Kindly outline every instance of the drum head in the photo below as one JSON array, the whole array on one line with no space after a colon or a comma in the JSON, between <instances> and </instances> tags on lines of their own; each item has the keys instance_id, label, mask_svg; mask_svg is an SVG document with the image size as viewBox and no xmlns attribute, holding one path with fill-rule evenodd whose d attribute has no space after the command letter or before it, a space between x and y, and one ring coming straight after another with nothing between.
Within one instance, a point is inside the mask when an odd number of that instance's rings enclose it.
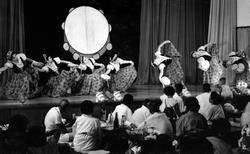
<instances>
[{"instance_id":1,"label":"drum head","mask_svg":"<svg viewBox=\"0 0 250 154\"><path fill-rule=\"evenodd\" d=\"M105 52L106 51L106 47L109 42L109 33L111 28L110 27L107 20L103 14L100 11L88 6L82 6L71 10L71 11L68 15L63 25L65 36L65 41L64 48L65 50L69 50L72 54L79 54L79 56L95 57L95 59ZM98 52L102 52L103 53L98 53ZM95 55L98 54L99 56Z\"/></svg>"}]
</instances>

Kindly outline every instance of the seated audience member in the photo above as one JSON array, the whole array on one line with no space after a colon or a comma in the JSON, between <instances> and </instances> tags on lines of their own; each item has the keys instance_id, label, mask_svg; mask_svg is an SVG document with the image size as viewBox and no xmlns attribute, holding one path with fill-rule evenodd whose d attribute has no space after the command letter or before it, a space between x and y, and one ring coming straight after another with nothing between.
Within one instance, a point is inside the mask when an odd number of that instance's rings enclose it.
<instances>
[{"instance_id":1,"label":"seated audience member","mask_svg":"<svg viewBox=\"0 0 250 154\"><path fill-rule=\"evenodd\" d=\"M28 134L27 133L28 139L28 153L33 154L59 154L58 151L57 143L60 136L60 133L57 133L54 137L54 141L50 140L50 142L47 142L46 138L46 134L44 128L39 126L34 126L30 128Z\"/></svg>"},{"instance_id":2,"label":"seated audience member","mask_svg":"<svg viewBox=\"0 0 250 154\"><path fill-rule=\"evenodd\" d=\"M145 99L144 102L141 107L134 111L134 112L131 118L131 122L133 123L137 126L138 126L147 119L148 116L150 116L150 112L148 108L149 104L150 104L150 100L149 99Z\"/></svg>"},{"instance_id":3,"label":"seated audience member","mask_svg":"<svg viewBox=\"0 0 250 154\"><path fill-rule=\"evenodd\" d=\"M17 114L10 118L9 126L5 133L4 143L3 148L4 153L26 153L27 151L27 133L29 121L24 115L21 115Z\"/></svg>"},{"instance_id":4,"label":"seated audience member","mask_svg":"<svg viewBox=\"0 0 250 154\"><path fill-rule=\"evenodd\" d=\"M203 85L203 93L198 95L197 97L196 97L198 101L200 106L199 113L201 113L207 120L208 118L208 112L212 105L209 100L210 99L211 89L210 84L206 83L204 84Z\"/></svg>"},{"instance_id":5,"label":"seated audience member","mask_svg":"<svg viewBox=\"0 0 250 154\"><path fill-rule=\"evenodd\" d=\"M226 119L220 118L213 121L211 131L211 135L208 137L207 138L208 141L212 143L214 151L215 154L233 154L231 146L227 143L231 127L229 122Z\"/></svg>"},{"instance_id":6,"label":"seated audience member","mask_svg":"<svg viewBox=\"0 0 250 154\"><path fill-rule=\"evenodd\" d=\"M178 104L180 113L186 112L185 111L185 106L183 100L188 96L184 96L182 92L184 87L183 88L183 84L181 83L179 83L175 85L175 89L176 93L174 94L173 98L176 99Z\"/></svg>"},{"instance_id":7,"label":"seated audience member","mask_svg":"<svg viewBox=\"0 0 250 154\"><path fill-rule=\"evenodd\" d=\"M213 146L205 137L195 134L191 134L189 135L185 135L180 138L179 148L180 154L214 154L213 150Z\"/></svg>"},{"instance_id":8,"label":"seated audience member","mask_svg":"<svg viewBox=\"0 0 250 154\"><path fill-rule=\"evenodd\" d=\"M248 124L250 124L250 103L249 101L244 110L244 111L241 116L241 126L243 127L247 125Z\"/></svg>"},{"instance_id":9,"label":"seated audience member","mask_svg":"<svg viewBox=\"0 0 250 154\"><path fill-rule=\"evenodd\" d=\"M62 101L61 99L59 106L57 107L52 107L47 113L44 120L44 123L47 135L49 136L55 134L53 133L59 129L61 132L60 139L59 137L59 142L68 142L73 140L73 137L72 132L68 132L68 131L64 124L63 119L63 118L67 118L70 113L69 110L69 101L65 99L63 99Z\"/></svg>"},{"instance_id":10,"label":"seated audience member","mask_svg":"<svg viewBox=\"0 0 250 154\"><path fill-rule=\"evenodd\" d=\"M183 114L178 120L176 124L176 136L178 137L185 134L192 133L204 133L207 129L208 128L206 119L200 114L198 113L199 109L199 105L198 100L194 97L189 97L185 100L185 104L187 111L187 113Z\"/></svg>"},{"instance_id":11,"label":"seated audience member","mask_svg":"<svg viewBox=\"0 0 250 154\"><path fill-rule=\"evenodd\" d=\"M165 113L160 112L159 108L161 104L161 102L159 101L152 101L149 105L149 110L151 114L145 121L138 126L139 130L140 128L142 129L146 127L147 128L151 128L158 134L164 134L169 135L172 139L173 135L173 128L171 123L169 119L166 115Z\"/></svg>"},{"instance_id":12,"label":"seated audience member","mask_svg":"<svg viewBox=\"0 0 250 154\"><path fill-rule=\"evenodd\" d=\"M94 106L93 102L89 101L90 100L86 100L82 102L80 107L81 111L81 116L77 118L77 119L72 127L74 137L73 142L73 147L76 152L80 152L83 153L89 151L98 149L101 143L102 135L101 131L100 120L94 117L93 116L93 110Z\"/></svg>"},{"instance_id":13,"label":"seated audience member","mask_svg":"<svg viewBox=\"0 0 250 154\"><path fill-rule=\"evenodd\" d=\"M115 108L115 109L112 114L112 118L114 121L115 117L115 116L117 112L119 123L119 125L121 125L122 117L125 116L125 124L126 126L130 126L131 124L130 119L131 121L132 113L132 109L131 111L130 107L133 102L133 96L129 94L126 94L123 99L123 100L119 106L118 104Z\"/></svg>"},{"instance_id":14,"label":"seated audience member","mask_svg":"<svg viewBox=\"0 0 250 154\"><path fill-rule=\"evenodd\" d=\"M177 103L177 102L173 97L175 93L175 89L171 86L166 86L163 90L164 94L160 96L160 101L161 99L162 103L160 107L160 111L163 112L164 112L165 108L168 107L172 107L176 105Z\"/></svg>"},{"instance_id":15,"label":"seated audience member","mask_svg":"<svg viewBox=\"0 0 250 154\"><path fill-rule=\"evenodd\" d=\"M216 92L211 92L210 98L210 102L212 105L211 107L208 111L207 119L209 124L211 124L211 121L221 118L225 118L224 110L223 109L222 105L221 105L223 100L222 99L220 95Z\"/></svg>"},{"instance_id":16,"label":"seated audience member","mask_svg":"<svg viewBox=\"0 0 250 154\"><path fill-rule=\"evenodd\" d=\"M229 99L233 99L233 93L228 85L226 85L226 79L227 78L223 77L221 78L220 78L219 82L220 90L220 94L224 100Z\"/></svg>"}]
</instances>

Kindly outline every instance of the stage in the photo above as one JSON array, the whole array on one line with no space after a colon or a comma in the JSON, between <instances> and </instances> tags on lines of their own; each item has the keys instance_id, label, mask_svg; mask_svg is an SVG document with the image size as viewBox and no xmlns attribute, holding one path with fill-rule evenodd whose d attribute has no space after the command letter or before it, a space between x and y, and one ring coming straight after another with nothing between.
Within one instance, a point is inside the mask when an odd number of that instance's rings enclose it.
<instances>
[{"instance_id":1,"label":"stage","mask_svg":"<svg viewBox=\"0 0 250 154\"><path fill-rule=\"evenodd\" d=\"M22 114L26 115L29 119L32 125L41 125L43 118L50 107L55 106L59 103L60 100L65 98L69 100L71 105L70 106L73 112L77 114L80 114L79 107L80 103L84 100L90 100L94 102L96 101L96 99L95 95L86 95L82 96L73 96L56 98L46 97L42 97L30 99L28 100L23 104L16 100L0 100L0 123L2 122L6 122L12 115L17 114ZM127 93L132 94L134 97L134 101L133 110L139 107L143 100L147 98L152 99L157 99L163 94L161 85L134 85L130 88L129 88L127 92L121 94L123 95ZM187 86L192 95L195 96L200 93L201 93L201 86ZM110 109L110 106L116 106L115 105L114 103L110 103L106 106ZM103 105L100 103L96 103L97 106Z\"/></svg>"}]
</instances>

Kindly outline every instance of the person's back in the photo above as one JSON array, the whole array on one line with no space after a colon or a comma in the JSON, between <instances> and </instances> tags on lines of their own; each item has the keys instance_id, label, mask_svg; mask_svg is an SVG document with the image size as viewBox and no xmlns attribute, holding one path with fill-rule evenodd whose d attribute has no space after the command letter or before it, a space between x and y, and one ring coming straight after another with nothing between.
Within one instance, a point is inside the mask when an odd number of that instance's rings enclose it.
<instances>
[{"instance_id":1,"label":"person's back","mask_svg":"<svg viewBox=\"0 0 250 154\"><path fill-rule=\"evenodd\" d=\"M198 101L200 106L199 113L201 113L207 120L208 115L208 112L212 105L209 100L211 92L210 94L210 85L208 84L204 84L203 87L203 91L205 91L201 94L197 96L196 97Z\"/></svg>"},{"instance_id":2,"label":"person's back","mask_svg":"<svg viewBox=\"0 0 250 154\"><path fill-rule=\"evenodd\" d=\"M149 105L147 104L151 101L147 99L143 102L145 103L139 108L135 110L131 118L131 122L135 124L137 126L141 124L142 122L146 120L149 115L150 117L150 112L147 106Z\"/></svg>"},{"instance_id":3,"label":"person's back","mask_svg":"<svg viewBox=\"0 0 250 154\"><path fill-rule=\"evenodd\" d=\"M84 114L77 118L77 119L75 123L76 127L76 130L73 142L74 147L75 151L79 152L96 149L97 147L96 143L98 139L96 137L100 136L100 134L98 134L100 131L100 121L97 119L93 117L86 115L85 116Z\"/></svg>"},{"instance_id":4,"label":"person's back","mask_svg":"<svg viewBox=\"0 0 250 154\"><path fill-rule=\"evenodd\" d=\"M59 107L52 107L47 113L44 119L44 123L46 130L46 132L48 132L52 131L56 129L58 129L57 124L61 124L62 122L61 116L60 112Z\"/></svg>"},{"instance_id":5,"label":"person's back","mask_svg":"<svg viewBox=\"0 0 250 154\"><path fill-rule=\"evenodd\" d=\"M84 152L97 149L100 143L101 139L101 132L100 121L92 116L93 112L94 104L90 101L87 100L81 103L81 111L82 115L79 117L77 119L74 124L72 128L73 130L74 139L73 140L73 146L75 151L78 152Z\"/></svg>"},{"instance_id":6,"label":"person's back","mask_svg":"<svg viewBox=\"0 0 250 154\"><path fill-rule=\"evenodd\" d=\"M211 104L212 104L211 108L208 110L208 114L207 119L209 123L213 120L215 120L221 118L225 118L225 114L223 108L221 104L223 100L222 99L220 95L216 92L212 92L210 96L210 100L209 98Z\"/></svg>"},{"instance_id":7,"label":"person's back","mask_svg":"<svg viewBox=\"0 0 250 154\"><path fill-rule=\"evenodd\" d=\"M176 135L177 137L183 135L184 133L193 132L203 133L207 128L207 122L205 118L200 114L198 113L199 107L198 100L194 97L190 97L185 100L185 104L187 107L188 112L182 115L178 120L176 124Z\"/></svg>"}]
</instances>

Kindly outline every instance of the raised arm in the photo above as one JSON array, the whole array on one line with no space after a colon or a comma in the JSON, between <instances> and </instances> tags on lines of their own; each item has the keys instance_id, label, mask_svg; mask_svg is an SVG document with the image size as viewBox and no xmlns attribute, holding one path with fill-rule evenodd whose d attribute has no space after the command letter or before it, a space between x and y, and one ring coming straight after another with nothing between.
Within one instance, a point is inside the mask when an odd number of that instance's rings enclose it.
<instances>
[{"instance_id":1,"label":"raised arm","mask_svg":"<svg viewBox=\"0 0 250 154\"><path fill-rule=\"evenodd\" d=\"M120 64L129 64L134 65L134 62L133 61L125 60L124 60L120 58L118 59Z\"/></svg>"},{"instance_id":2,"label":"raised arm","mask_svg":"<svg viewBox=\"0 0 250 154\"><path fill-rule=\"evenodd\" d=\"M13 64L9 62L7 62L7 64L6 62L4 66L0 68L0 74L4 71L10 68L13 68Z\"/></svg>"},{"instance_id":3,"label":"raised arm","mask_svg":"<svg viewBox=\"0 0 250 154\"><path fill-rule=\"evenodd\" d=\"M104 64L100 63L97 63L92 57L91 60L93 62L94 66L97 66L104 67Z\"/></svg>"}]
</instances>

